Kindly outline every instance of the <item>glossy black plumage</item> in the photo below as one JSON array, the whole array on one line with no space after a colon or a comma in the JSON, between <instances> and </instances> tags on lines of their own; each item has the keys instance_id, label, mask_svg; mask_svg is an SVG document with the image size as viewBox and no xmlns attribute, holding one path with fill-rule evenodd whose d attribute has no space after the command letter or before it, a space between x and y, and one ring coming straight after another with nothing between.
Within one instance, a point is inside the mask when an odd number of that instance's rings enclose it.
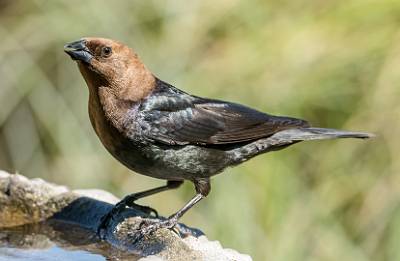
<instances>
[{"instance_id":1,"label":"glossy black plumage","mask_svg":"<svg viewBox=\"0 0 400 261\"><path fill-rule=\"evenodd\" d=\"M172 145L176 144L181 145L191 144L204 145L228 144L241 143L267 137L279 131L292 128L308 127L310 125L306 121L295 118L272 116L239 104L192 96L164 82L157 80L157 85L152 94L143 101L139 108L138 121L143 131L142 134L153 140L167 144Z\"/></svg>"}]
</instances>

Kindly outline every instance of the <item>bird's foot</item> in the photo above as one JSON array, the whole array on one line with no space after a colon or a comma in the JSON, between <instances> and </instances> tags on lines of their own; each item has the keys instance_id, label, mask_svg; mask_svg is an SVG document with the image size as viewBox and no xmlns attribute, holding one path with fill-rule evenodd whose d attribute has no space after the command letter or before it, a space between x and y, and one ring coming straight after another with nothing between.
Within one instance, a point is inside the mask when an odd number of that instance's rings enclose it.
<instances>
[{"instance_id":1,"label":"bird's foot","mask_svg":"<svg viewBox=\"0 0 400 261\"><path fill-rule=\"evenodd\" d=\"M173 217L168 218L168 219L150 224L144 225L141 226L140 233L144 235L149 235L159 229L164 228L170 229L174 228L177 224L178 223L178 219L174 217Z\"/></svg>"},{"instance_id":2,"label":"bird's foot","mask_svg":"<svg viewBox=\"0 0 400 261\"><path fill-rule=\"evenodd\" d=\"M153 233L162 228L173 229L178 223L178 218L177 218L173 216L165 220L156 221L156 222L152 221L148 221L144 220L141 224L139 229L134 232L133 237L133 243L138 243L136 242L146 237L151 235Z\"/></svg>"},{"instance_id":3,"label":"bird's foot","mask_svg":"<svg viewBox=\"0 0 400 261\"><path fill-rule=\"evenodd\" d=\"M103 216L101 217L99 226L97 228L97 235L102 239L104 239L103 232L104 231L106 230L110 223L113 219L114 216L118 214L122 210L125 208L125 205L120 205L118 202L110 211Z\"/></svg>"},{"instance_id":4,"label":"bird's foot","mask_svg":"<svg viewBox=\"0 0 400 261\"><path fill-rule=\"evenodd\" d=\"M138 199L136 195L137 194L132 194L123 198L117 205L122 204L128 207L132 208L137 209L144 213L148 216L152 216L153 213L153 217L158 218L158 212L154 209L150 207L146 206L139 205L134 202Z\"/></svg>"},{"instance_id":5,"label":"bird's foot","mask_svg":"<svg viewBox=\"0 0 400 261\"><path fill-rule=\"evenodd\" d=\"M100 223L97 229L97 233L101 239L102 237L103 239L103 234L102 232L108 227L110 223L113 219L116 216L123 210L127 207L133 208L138 210L142 212L148 216L152 216L156 218L158 217L158 212L154 209L150 207L146 206L139 205L133 202L138 199L136 198L135 198L133 193L133 195L129 195L127 196L119 202L106 214L101 218Z\"/></svg>"},{"instance_id":6,"label":"bird's foot","mask_svg":"<svg viewBox=\"0 0 400 261\"><path fill-rule=\"evenodd\" d=\"M129 207L129 208L133 208L138 210L146 214L146 216L153 217L153 218L157 218L159 217L158 212L154 209L148 206L145 206L134 203L130 203L129 205L125 205Z\"/></svg>"}]
</instances>

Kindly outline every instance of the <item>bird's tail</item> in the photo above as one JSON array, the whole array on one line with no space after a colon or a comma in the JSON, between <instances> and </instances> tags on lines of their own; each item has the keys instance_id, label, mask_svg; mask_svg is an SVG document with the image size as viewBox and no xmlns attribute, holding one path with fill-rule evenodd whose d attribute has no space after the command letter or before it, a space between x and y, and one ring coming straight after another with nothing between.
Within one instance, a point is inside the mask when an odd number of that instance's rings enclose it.
<instances>
[{"instance_id":1,"label":"bird's tail","mask_svg":"<svg viewBox=\"0 0 400 261\"><path fill-rule=\"evenodd\" d=\"M308 128L297 128L282 130L269 137L255 141L244 146L235 149L231 151L232 155L233 165L247 160L257 155L270 151L279 150L286 147L301 141L330 139L343 138L356 138L365 139L374 137L375 135L369 133L348 131L332 129L307 127Z\"/></svg>"},{"instance_id":2,"label":"bird's tail","mask_svg":"<svg viewBox=\"0 0 400 261\"><path fill-rule=\"evenodd\" d=\"M369 133L348 131L333 129L323 128L319 128L307 127L309 128L288 129L277 133L270 137L277 140L288 141L294 141L317 140L326 139L347 138L359 138L363 139L370 138L374 137L375 135Z\"/></svg>"}]
</instances>

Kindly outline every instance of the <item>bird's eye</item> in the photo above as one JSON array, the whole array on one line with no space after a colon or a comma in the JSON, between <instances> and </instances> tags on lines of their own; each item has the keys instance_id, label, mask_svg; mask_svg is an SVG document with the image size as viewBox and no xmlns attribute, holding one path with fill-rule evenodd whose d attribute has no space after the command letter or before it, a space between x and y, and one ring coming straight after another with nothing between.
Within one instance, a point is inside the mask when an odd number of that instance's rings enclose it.
<instances>
[{"instance_id":1,"label":"bird's eye","mask_svg":"<svg viewBox=\"0 0 400 261\"><path fill-rule=\"evenodd\" d=\"M102 56L105 57L109 57L112 53L112 48L107 46L105 47L103 47L102 50Z\"/></svg>"}]
</instances>

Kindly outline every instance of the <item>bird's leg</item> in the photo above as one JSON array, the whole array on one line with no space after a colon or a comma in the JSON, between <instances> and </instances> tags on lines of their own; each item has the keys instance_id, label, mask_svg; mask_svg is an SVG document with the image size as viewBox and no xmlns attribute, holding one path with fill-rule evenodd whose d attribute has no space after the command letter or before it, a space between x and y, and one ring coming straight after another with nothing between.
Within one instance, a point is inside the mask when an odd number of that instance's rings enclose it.
<instances>
[{"instance_id":1,"label":"bird's leg","mask_svg":"<svg viewBox=\"0 0 400 261\"><path fill-rule=\"evenodd\" d=\"M127 207L136 208L149 215L153 212L157 218L158 214L156 210L150 207L146 206L142 206L135 203L134 202L139 199L162 192L168 190L178 188L184 181L177 181L169 180L166 185L140 192L131 194L126 196L120 201L106 214L101 218L100 224L97 230L98 234L101 235L101 231L106 228L110 220L115 215Z\"/></svg>"},{"instance_id":2,"label":"bird's leg","mask_svg":"<svg viewBox=\"0 0 400 261\"><path fill-rule=\"evenodd\" d=\"M137 208L141 210L143 212L149 215L152 213L158 218L158 214L156 210L147 206L142 206L135 203L136 200L159 193L164 191L178 188L179 186L183 184L183 181L178 181L170 180L172 181L168 181L166 185L162 186L152 189L136 193L133 193L124 197L121 201L117 203L116 207L119 205L121 205L133 208Z\"/></svg>"},{"instance_id":3,"label":"bird's leg","mask_svg":"<svg viewBox=\"0 0 400 261\"><path fill-rule=\"evenodd\" d=\"M211 188L209 179L196 179L194 183L197 194L186 204L178 211L174 214L169 217L165 220L155 223L147 225L142 226L140 231L139 236L136 240L140 239L140 238L153 232L161 228L168 228L170 229L177 225L179 219L191 208L201 200L206 197L209 193Z\"/></svg>"}]
</instances>

